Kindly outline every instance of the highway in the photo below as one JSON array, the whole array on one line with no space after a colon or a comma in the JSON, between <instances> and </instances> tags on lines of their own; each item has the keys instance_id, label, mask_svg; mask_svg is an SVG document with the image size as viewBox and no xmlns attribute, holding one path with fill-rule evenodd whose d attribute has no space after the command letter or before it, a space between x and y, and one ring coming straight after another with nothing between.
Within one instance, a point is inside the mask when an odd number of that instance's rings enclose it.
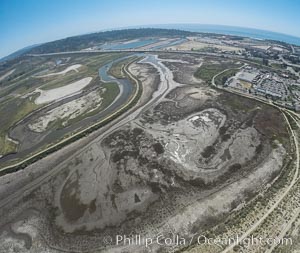
<instances>
[{"instance_id":1,"label":"highway","mask_svg":"<svg viewBox=\"0 0 300 253\"><path fill-rule=\"evenodd\" d=\"M177 50L149 49L123 49L121 50L100 50L78 51L72 51L52 53L36 54L27 54L28 57L54 56L62 55L60 56L71 54L95 54L118 53L144 53L159 54L163 53L174 54L186 54L191 55L215 57L219 58L220 57L225 59L229 59L241 61L245 63L251 64L260 67L276 72L279 70L271 66L267 66L260 63L255 62L255 58L253 57L248 57L248 59L245 59L245 57L240 55L230 55L223 53L217 53L205 52L185 50Z\"/></svg>"},{"instance_id":2,"label":"highway","mask_svg":"<svg viewBox=\"0 0 300 253\"><path fill-rule=\"evenodd\" d=\"M285 64L292 67L300 68L300 65L296 64L289 63L288 61L284 59L282 55L279 55L280 60Z\"/></svg>"},{"instance_id":3,"label":"highway","mask_svg":"<svg viewBox=\"0 0 300 253\"><path fill-rule=\"evenodd\" d=\"M299 173L299 146L297 138L294 131L291 126L287 118L286 114L289 114L293 120L294 120L300 130L300 126L295 117L300 117L295 113L290 111L282 108L270 102L251 95L245 94L238 92L232 91L224 88L218 87L215 83L215 78L229 69L227 69L215 75L212 79L211 84L218 89L251 99L273 106L281 111L287 123L287 125L292 136L296 151L296 166L294 175L292 180L280 197L264 215L243 233L240 237L241 242L245 238L246 238L258 228L266 219L278 206L281 202L288 194L298 179ZM44 150L37 153L30 157L29 157L22 161L10 166L5 167L0 169L0 172L11 169L12 167L20 165L29 160L43 153L48 151L52 148L58 146L94 127L114 117L132 103L136 98L140 92L140 88L138 80L128 71L129 63L123 70L136 84L137 89L133 95L126 104L110 115L100 121L77 133L51 146ZM21 196L21 193L27 192L31 190L45 180L53 175L59 167L59 166L53 170L51 170L41 177L33 181L21 189L0 202L0 208L4 206L13 199ZM87 53L95 53L95 52L80 52L76 51L74 52L46 54L43 55L51 55ZM123 52L149 52L154 53L158 51L145 50L141 51L125 50L120 51ZM292 219L289 223L285 230L281 232L280 236L283 237L288 230L291 225ZM231 245L223 250L222 253L226 253L233 249L234 245ZM96 51L97 53L120 52L115 50L114 51ZM183 53L196 54L194 52L177 51L173 53ZM40 55L29 55L35 57ZM298 215L300 210L297 210ZM202 55L204 53L198 53ZM128 119L124 121L125 123ZM159 51L160 53L163 51Z\"/></svg>"},{"instance_id":4,"label":"highway","mask_svg":"<svg viewBox=\"0 0 300 253\"><path fill-rule=\"evenodd\" d=\"M205 56L221 57L230 58L241 60L246 63L249 62L242 57L236 56L224 56L224 54L211 53L188 51L152 50L91 50L89 51L74 51L54 53L44 54L29 54L28 56L32 57L49 56L57 55L76 54L86 54L93 53L91 54L100 53L100 54L107 53L118 53L122 52L143 53L153 53L151 54L167 52L168 53L200 55ZM64 139L57 143L52 145L45 149L36 153L29 157L21 161L11 165L1 168L0 167L0 172L11 169L16 166L19 166L26 162L30 161L33 158L37 157L50 150L69 141L73 138L82 134L92 128L109 120L122 111L130 102L130 101L119 109L110 115L109 115L100 121L78 132L71 136ZM216 86L215 82L215 78L229 69L227 69L215 75L212 79L212 85L219 89L249 98L254 99L261 102L266 103L265 99L261 99L253 96L232 91ZM127 71L125 72L129 75ZM276 105L270 104L274 106ZM275 107L279 108L278 106Z\"/></svg>"}]
</instances>

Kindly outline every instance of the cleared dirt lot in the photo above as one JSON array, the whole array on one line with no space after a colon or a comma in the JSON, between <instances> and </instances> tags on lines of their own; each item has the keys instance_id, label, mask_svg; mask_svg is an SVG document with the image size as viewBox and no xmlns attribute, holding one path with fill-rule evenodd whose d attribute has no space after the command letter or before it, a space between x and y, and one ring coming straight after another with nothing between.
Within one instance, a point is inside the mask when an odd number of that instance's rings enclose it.
<instances>
[{"instance_id":1,"label":"cleared dirt lot","mask_svg":"<svg viewBox=\"0 0 300 253\"><path fill-rule=\"evenodd\" d=\"M217 49L221 51L234 51L239 52L237 51L241 51L245 50L241 48L224 45L209 44L209 43L200 42L196 40L190 40L181 44L169 47L166 49L177 50L200 50L209 48L213 48Z\"/></svg>"}]
</instances>

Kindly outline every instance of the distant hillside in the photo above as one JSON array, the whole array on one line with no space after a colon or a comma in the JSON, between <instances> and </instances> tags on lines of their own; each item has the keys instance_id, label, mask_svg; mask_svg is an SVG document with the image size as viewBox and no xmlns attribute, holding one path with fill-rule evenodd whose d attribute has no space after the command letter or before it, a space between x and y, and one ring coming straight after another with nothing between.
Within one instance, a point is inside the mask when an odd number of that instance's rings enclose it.
<instances>
[{"instance_id":1,"label":"distant hillside","mask_svg":"<svg viewBox=\"0 0 300 253\"><path fill-rule=\"evenodd\" d=\"M28 46L19 50L18 50L15 52L11 54L0 59L0 63L1 62L12 60L22 55L27 53L29 51L35 47L40 45L41 44L38 44L34 45Z\"/></svg>"},{"instance_id":2,"label":"distant hillside","mask_svg":"<svg viewBox=\"0 0 300 253\"><path fill-rule=\"evenodd\" d=\"M117 40L133 39L143 37L154 37L158 36L163 37L188 36L194 34L193 32L183 31L182 30L170 29L144 28L139 29L129 29L108 31L89 34L71 37L42 44L42 45L32 48L28 53L37 53L35 54L44 53L60 52L69 51L80 50L84 48L90 47L98 44L107 42Z\"/></svg>"}]
</instances>

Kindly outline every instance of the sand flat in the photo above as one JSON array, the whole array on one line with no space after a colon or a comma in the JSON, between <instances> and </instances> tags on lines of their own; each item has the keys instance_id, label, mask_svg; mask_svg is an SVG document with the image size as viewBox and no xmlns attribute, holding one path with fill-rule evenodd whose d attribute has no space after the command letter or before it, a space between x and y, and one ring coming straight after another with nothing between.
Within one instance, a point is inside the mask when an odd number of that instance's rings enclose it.
<instances>
[{"instance_id":1,"label":"sand flat","mask_svg":"<svg viewBox=\"0 0 300 253\"><path fill-rule=\"evenodd\" d=\"M74 71L78 72L78 68L79 68L83 65L79 64L76 64L68 67L64 70L59 72L51 73L45 75L37 76L38 77L46 77L58 75L62 75L67 73L68 72L73 70Z\"/></svg>"},{"instance_id":2,"label":"sand flat","mask_svg":"<svg viewBox=\"0 0 300 253\"><path fill-rule=\"evenodd\" d=\"M197 41L191 40L180 44L169 47L167 47L167 49L176 50L184 50L184 51L188 50L188 51L193 49L194 50L199 50L204 49L210 47L225 51L243 51L243 49L241 48L231 46L223 45L211 44Z\"/></svg>"},{"instance_id":3,"label":"sand flat","mask_svg":"<svg viewBox=\"0 0 300 253\"><path fill-rule=\"evenodd\" d=\"M47 103L74 95L80 93L82 89L88 85L91 81L93 77L87 77L77 81L61 87L49 90L36 89L35 93L39 91L40 95L35 101L36 104L40 104Z\"/></svg>"},{"instance_id":4,"label":"sand flat","mask_svg":"<svg viewBox=\"0 0 300 253\"><path fill-rule=\"evenodd\" d=\"M51 122L53 122L59 119L63 120L62 125L67 125L70 120L74 119L80 115L97 110L100 106L102 102L102 97L99 90L95 90L86 95L59 106L51 110L28 125L31 130L40 133L46 131Z\"/></svg>"}]
</instances>

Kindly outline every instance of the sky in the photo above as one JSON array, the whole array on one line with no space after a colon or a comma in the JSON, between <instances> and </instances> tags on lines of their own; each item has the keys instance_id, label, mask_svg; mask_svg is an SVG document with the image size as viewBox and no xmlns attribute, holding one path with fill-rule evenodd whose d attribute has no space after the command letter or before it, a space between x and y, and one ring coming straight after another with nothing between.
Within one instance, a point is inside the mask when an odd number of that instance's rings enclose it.
<instances>
[{"instance_id":1,"label":"sky","mask_svg":"<svg viewBox=\"0 0 300 253\"><path fill-rule=\"evenodd\" d=\"M217 24L261 29L283 33L300 37L300 1L286 0L150 0L146 1L138 0L0 0L0 58L27 46L81 34L115 28L144 25L184 23Z\"/></svg>"}]
</instances>

